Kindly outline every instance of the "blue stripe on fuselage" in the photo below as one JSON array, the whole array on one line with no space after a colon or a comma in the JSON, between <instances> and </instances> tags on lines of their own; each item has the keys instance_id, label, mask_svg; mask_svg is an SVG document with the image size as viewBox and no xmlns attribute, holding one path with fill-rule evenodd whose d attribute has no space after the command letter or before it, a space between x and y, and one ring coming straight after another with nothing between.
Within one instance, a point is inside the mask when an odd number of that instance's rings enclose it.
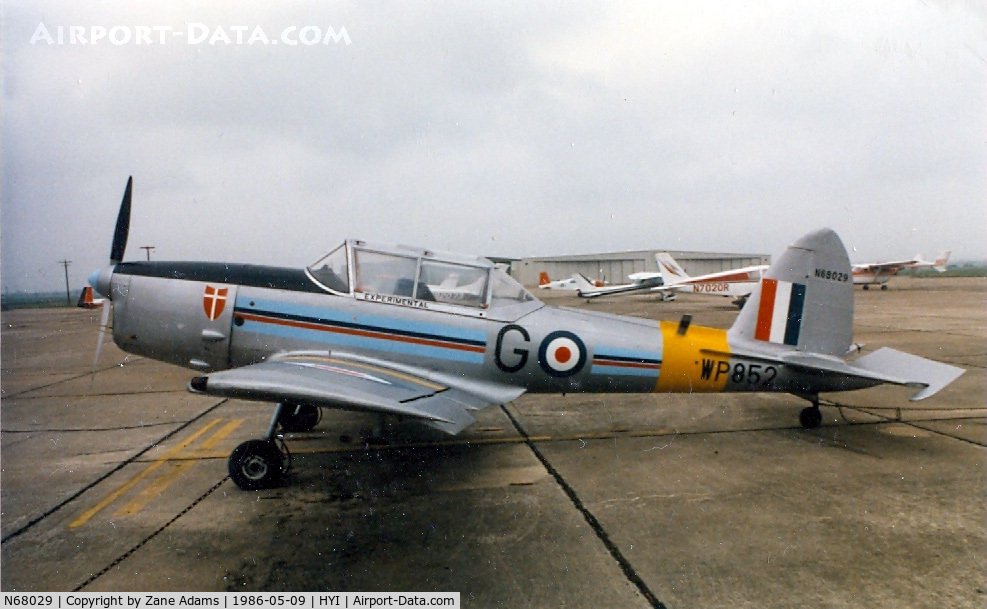
<instances>
[{"instance_id":1,"label":"blue stripe on fuselage","mask_svg":"<svg viewBox=\"0 0 987 609\"><path fill-rule=\"evenodd\" d=\"M658 378L663 355L659 352L622 349L606 347L602 351L598 350L594 353L591 373L596 374L634 376L642 376ZM654 368L642 368L626 366L611 365L616 362L625 362L649 364L658 367Z\"/></svg>"},{"instance_id":2,"label":"blue stripe on fuselage","mask_svg":"<svg viewBox=\"0 0 987 609\"><path fill-rule=\"evenodd\" d=\"M621 376L628 376L651 377L657 379L661 370L650 368L650 369L630 367L614 366L603 364L594 363L591 368L591 373L612 376L620 375Z\"/></svg>"},{"instance_id":3,"label":"blue stripe on fuselage","mask_svg":"<svg viewBox=\"0 0 987 609\"><path fill-rule=\"evenodd\" d=\"M431 323L413 322L396 318L373 315L355 315L343 311L255 298L236 298L236 311L275 318L288 318L326 327L322 330L247 320L237 330L295 339L322 342L351 347L426 357L482 364L484 360L484 353L465 351L456 348L422 344L399 340L403 337L417 338L483 347L486 345L486 334L482 331ZM336 328L347 328L385 334L393 334L395 338L361 336L332 331Z\"/></svg>"}]
</instances>

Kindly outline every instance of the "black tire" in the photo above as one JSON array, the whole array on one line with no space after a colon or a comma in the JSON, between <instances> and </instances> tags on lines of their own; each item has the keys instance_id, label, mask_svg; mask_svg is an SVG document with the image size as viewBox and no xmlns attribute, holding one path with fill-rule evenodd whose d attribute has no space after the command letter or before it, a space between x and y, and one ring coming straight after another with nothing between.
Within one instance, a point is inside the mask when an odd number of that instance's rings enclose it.
<instances>
[{"instance_id":1,"label":"black tire","mask_svg":"<svg viewBox=\"0 0 987 609\"><path fill-rule=\"evenodd\" d=\"M249 440L236 447L229 458L228 465L228 471L231 478L238 487L244 490L257 490L275 487L281 480L283 475L284 456L273 440Z\"/></svg>"},{"instance_id":2,"label":"black tire","mask_svg":"<svg viewBox=\"0 0 987 609\"><path fill-rule=\"evenodd\" d=\"M305 404L285 404L279 417L278 422L284 431L292 433L306 432L314 428L321 418L321 413L318 407Z\"/></svg>"},{"instance_id":3,"label":"black tire","mask_svg":"<svg viewBox=\"0 0 987 609\"><path fill-rule=\"evenodd\" d=\"M881 290L888 290L888 286L886 284L882 284L881 286Z\"/></svg>"},{"instance_id":4,"label":"black tire","mask_svg":"<svg viewBox=\"0 0 987 609\"><path fill-rule=\"evenodd\" d=\"M817 406L811 406L805 408L800 412L799 419L802 426L806 429L814 429L820 426L822 419L822 414L820 410Z\"/></svg>"},{"instance_id":5,"label":"black tire","mask_svg":"<svg viewBox=\"0 0 987 609\"><path fill-rule=\"evenodd\" d=\"M864 286L863 284L863 290L867 291L868 289L869 291L869 285L865 284Z\"/></svg>"}]
</instances>

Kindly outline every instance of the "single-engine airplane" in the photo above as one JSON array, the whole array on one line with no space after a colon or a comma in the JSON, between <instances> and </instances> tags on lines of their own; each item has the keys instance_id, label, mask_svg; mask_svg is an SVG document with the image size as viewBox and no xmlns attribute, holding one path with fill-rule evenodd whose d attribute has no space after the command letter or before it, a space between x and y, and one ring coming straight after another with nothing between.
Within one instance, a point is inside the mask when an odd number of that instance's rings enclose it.
<instances>
[{"instance_id":1,"label":"single-engine airplane","mask_svg":"<svg viewBox=\"0 0 987 609\"><path fill-rule=\"evenodd\" d=\"M592 289L595 287L601 287L605 284L600 280L592 281L580 273L573 274L570 278L566 279L552 281L547 272L542 271L539 276L539 289L562 290L573 291L581 289Z\"/></svg>"},{"instance_id":2,"label":"single-engine airplane","mask_svg":"<svg viewBox=\"0 0 987 609\"><path fill-rule=\"evenodd\" d=\"M915 388L914 401L934 394L961 374L963 369L885 348L846 362L852 336L853 295L849 260L839 237L827 228L808 234L789 247L767 271L729 331L691 326L689 315L680 322L663 322L547 306L485 258L348 240L304 269L206 262L122 262L128 234L133 180L127 184L111 247L110 264L89 277L93 287L112 302L112 338L122 350L200 371L188 384L193 393L277 403L265 436L236 446L227 463L232 480L243 489L267 488L280 482L286 468L275 430L304 431L316 426L321 408L337 408L410 418L453 435L474 423L474 411L511 401L526 392L788 392L810 401L799 418L808 429L820 425L819 394L890 383ZM103 309L101 327L106 328L110 307Z\"/></svg>"},{"instance_id":3,"label":"single-engine airplane","mask_svg":"<svg viewBox=\"0 0 987 609\"><path fill-rule=\"evenodd\" d=\"M655 253L655 258L665 283L661 289L666 289L699 294L733 297L733 303L742 308L753 290L759 283L764 272L768 269L768 265L754 265L696 276L690 276L668 252Z\"/></svg>"},{"instance_id":4,"label":"single-engine airplane","mask_svg":"<svg viewBox=\"0 0 987 609\"><path fill-rule=\"evenodd\" d=\"M578 286L577 295L588 300L600 297L645 292L657 292L663 300L674 300L674 293L670 290L663 289L664 282L661 272L642 271L627 275L632 283L599 287Z\"/></svg>"},{"instance_id":5,"label":"single-engine airplane","mask_svg":"<svg viewBox=\"0 0 987 609\"><path fill-rule=\"evenodd\" d=\"M882 290L888 290L887 282L902 270L908 268L926 268L930 267L939 272L945 272L951 251L944 251L933 261L926 261L921 253L910 260L852 265L853 285L862 285L864 290L868 290L870 285L880 285Z\"/></svg>"}]
</instances>

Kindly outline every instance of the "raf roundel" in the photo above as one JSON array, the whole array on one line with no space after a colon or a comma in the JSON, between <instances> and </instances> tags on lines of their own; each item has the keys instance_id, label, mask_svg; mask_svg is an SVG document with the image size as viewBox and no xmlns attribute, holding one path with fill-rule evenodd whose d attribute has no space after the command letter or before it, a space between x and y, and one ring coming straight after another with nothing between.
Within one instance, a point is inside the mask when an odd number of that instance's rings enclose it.
<instances>
[{"instance_id":1,"label":"raf roundel","mask_svg":"<svg viewBox=\"0 0 987 609\"><path fill-rule=\"evenodd\" d=\"M583 367L587 359L586 348L581 339L575 334L565 331L556 331L547 335L541 344L538 354L538 363L547 374L557 377L567 377L577 374Z\"/></svg>"}]
</instances>

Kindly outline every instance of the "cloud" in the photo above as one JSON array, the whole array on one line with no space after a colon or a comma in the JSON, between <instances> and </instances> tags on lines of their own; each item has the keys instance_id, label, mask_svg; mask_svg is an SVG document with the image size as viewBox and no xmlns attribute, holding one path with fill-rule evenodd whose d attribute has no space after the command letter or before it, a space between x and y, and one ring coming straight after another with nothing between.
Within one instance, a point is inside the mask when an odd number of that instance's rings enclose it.
<instances>
[{"instance_id":1,"label":"cloud","mask_svg":"<svg viewBox=\"0 0 987 609\"><path fill-rule=\"evenodd\" d=\"M3 6L2 174L0 178L3 284L10 289L58 289L61 278L57 260L68 257L75 284L106 260L113 221L127 175L135 175L135 204L129 256L152 244L157 258L234 260L302 265L348 236L416 244L480 254L511 256L662 247L775 253L807 230L830 225L858 249L853 259L892 258L951 247L955 258L985 256L985 215L984 12L968 4L878 3L661 6L645 3L503 5L499 3L301 3L228 7L181 1L164 6L115 2L89 4L20 1ZM41 21L48 25L209 27L260 26L275 39L286 27L346 28L351 45L191 45L177 39L163 45L32 45L28 42Z\"/></svg>"}]
</instances>

